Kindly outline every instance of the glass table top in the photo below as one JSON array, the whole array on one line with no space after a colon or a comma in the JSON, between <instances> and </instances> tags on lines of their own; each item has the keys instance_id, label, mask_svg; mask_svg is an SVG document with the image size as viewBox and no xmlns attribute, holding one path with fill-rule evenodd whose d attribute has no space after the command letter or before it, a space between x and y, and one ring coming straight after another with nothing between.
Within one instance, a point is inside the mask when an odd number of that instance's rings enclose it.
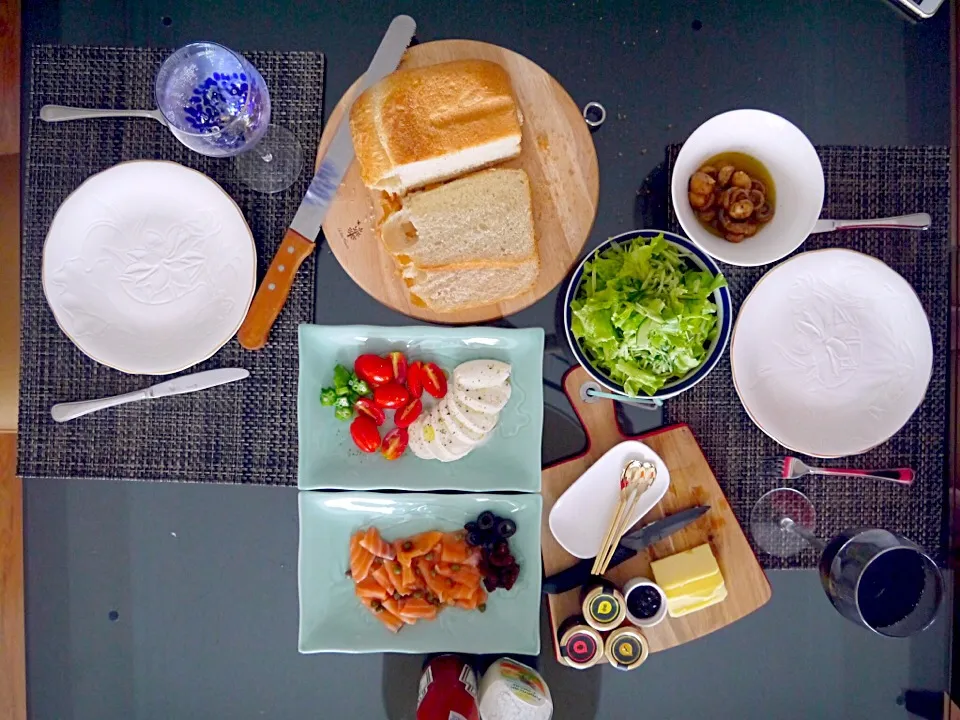
<instances>
[{"instance_id":1,"label":"glass table top","mask_svg":"<svg viewBox=\"0 0 960 720\"><path fill-rule=\"evenodd\" d=\"M244 50L321 50L327 55L326 112L366 66L384 28L397 11L415 16L420 41L464 36L507 46L533 59L561 82L579 106L595 100L607 107L608 121L593 135L602 172L599 213L587 247L627 229L664 226L666 198L655 191L667 144L681 142L703 119L735 107L758 107L782 114L800 126L815 144L888 145L950 144L949 16L946 9L924 23L909 23L884 0L816 1L804 3L710 2L408 2L294 3L62 0L26 4L25 42L173 47L204 37ZM204 717L254 718L319 717L412 718L421 658L396 656L299 656L296 652L297 610L296 585L297 512L296 489L35 479L25 483L28 699L33 717L109 718ZM847 623L830 607L814 571L770 571L773 599L757 613L712 635L654 657L639 673L577 672L560 667L544 652L539 664L554 694L557 718L617 718L642 710L664 717L905 718L904 691L942 692L948 685L950 622L947 610L931 629L908 642L887 641ZM580 452L585 439L559 385L572 360L558 327L556 290L538 304L505 320L505 324L546 329L544 463ZM318 254L318 323L410 324L409 320L372 301L353 283L321 241ZM638 432L659 424L658 414L630 408L625 415L629 428Z\"/></svg>"}]
</instances>

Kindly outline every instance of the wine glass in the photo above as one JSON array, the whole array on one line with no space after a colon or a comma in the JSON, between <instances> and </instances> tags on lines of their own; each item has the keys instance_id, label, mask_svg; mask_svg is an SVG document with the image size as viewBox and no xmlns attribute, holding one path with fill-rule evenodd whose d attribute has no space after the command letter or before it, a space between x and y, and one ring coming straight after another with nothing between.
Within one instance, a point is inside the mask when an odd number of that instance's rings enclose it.
<instances>
[{"instance_id":1,"label":"wine glass","mask_svg":"<svg viewBox=\"0 0 960 720\"><path fill-rule=\"evenodd\" d=\"M943 578L934 561L916 543L883 529L861 528L845 530L825 543L814 534L816 515L814 505L802 492L789 488L777 488L761 496L751 511L750 528L755 541L762 550L775 557L791 557L807 547L813 547L821 553L819 572L822 585L831 603L846 618L886 637L909 637L929 627L935 619L943 598Z\"/></svg>"},{"instance_id":2,"label":"wine glass","mask_svg":"<svg viewBox=\"0 0 960 720\"><path fill-rule=\"evenodd\" d=\"M272 193L289 187L299 175L303 162L302 150L296 138L290 131L270 124L271 102L265 81L255 67L239 54L217 43L207 41L188 44L176 51L165 60L158 73L155 88L157 104L174 136L188 148L202 154L215 157L234 157L240 180L257 191Z\"/></svg>"}]
</instances>

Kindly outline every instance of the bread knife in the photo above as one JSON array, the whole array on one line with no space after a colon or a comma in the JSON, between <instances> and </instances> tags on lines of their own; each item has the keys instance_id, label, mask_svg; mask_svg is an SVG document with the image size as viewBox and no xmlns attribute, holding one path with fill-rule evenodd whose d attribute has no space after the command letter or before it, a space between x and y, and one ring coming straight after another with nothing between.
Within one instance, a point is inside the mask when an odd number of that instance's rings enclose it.
<instances>
[{"instance_id":1,"label":"bread knife","mask_svg":"<svg viewBox=\"0 0 960 720\"><path fill-rule=\"evenodd\" d=\"M345 115L338 128L277 251L255 296L237 335L240 344L251 351L265 347L271 329L288 297L297 271L304 260L313 252L324 218L354 155L348 115ZM358 83L357 96L396 69L415 32L416 22L409 16L399 15L391 22L366 72Z\"/></svg>"},{"instance_id":2,"label":"bread knife","mask_svg":"<svg viewBox=\"0 0 960 720\"><path fill-rule=\"evenodd\" d=\"M614 553L608 569L612 568L635 556L638 551L664 539L695 521L709 510L710 506L702 505L686 509L652 522L633 532L623 536ZM543 592L549 594L559 594L578 587L586 583L591 574L594 558L580 560L576 564L545 579L542 585Z\"/></svg>"}]
</instances>

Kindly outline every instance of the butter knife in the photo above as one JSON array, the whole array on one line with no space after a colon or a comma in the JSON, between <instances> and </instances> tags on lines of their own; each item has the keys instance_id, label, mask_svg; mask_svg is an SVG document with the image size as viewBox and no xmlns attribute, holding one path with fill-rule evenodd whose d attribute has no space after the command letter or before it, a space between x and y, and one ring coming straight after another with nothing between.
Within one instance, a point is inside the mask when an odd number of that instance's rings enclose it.
<instances>
[{"instance_id":1,"label":"butter knife","mask_svg":"<svg viewBox=\"0 0 960 720\"><path fill-rule=\"evenodd\" d=\"M666 538L690 524L703 515L711 508L707 504L686 509L647 524L641 528L622 537L608 566L608 570L632 558L641 550ZM582 585L590 578L594 558L580 560L576 564L545 579L542 585L542 592L549 594L556 594L566 592Z\"/></svg>"},{"instance_id":2,"label":"butter knife","mask_svg":"<svg viewBox=\"0 0 960 720\"><path fill-rule=\"evenodd\" d=\"M873 218L857 220L844 220L822 219L817 221L811 233L831 232L836 230L872 228L885 229L920 230L927 230L933 221L929 213L915 213L901 216L882 218Z\"/></svg>"},{"instance_id":3,"label":"butter knife","mask_svg":"<svg viewBox=\"0 0 960 720\"><path fill-rule=\"evenodd\" d=\"M143 389L119 395L99 399L55 404L51 409L51 415L56 422L63 422L107 408L148 399L153 399L194 392L247 378L250 374L248 370L241 368L225 368L195 373L159 383Z\"/></svg>"},{"instance_id":4,"label":"butter knife","mask_svg":"<svg viewBox=\"0 0 960 720\"><path fill-rule=\"evenodd\" d=\"M289 295L297 270L305 259L314 251L317 237L328 209L354 156L349 120L345 118L341 122L306 193L254 298L237 336L239 343L249 350L260 349L266 345L270 331ZM410 16L399 15L391 23L366 72L358 84L357 96L396 69L415 32L416 24Z\"/></svg>"}]
</instances>

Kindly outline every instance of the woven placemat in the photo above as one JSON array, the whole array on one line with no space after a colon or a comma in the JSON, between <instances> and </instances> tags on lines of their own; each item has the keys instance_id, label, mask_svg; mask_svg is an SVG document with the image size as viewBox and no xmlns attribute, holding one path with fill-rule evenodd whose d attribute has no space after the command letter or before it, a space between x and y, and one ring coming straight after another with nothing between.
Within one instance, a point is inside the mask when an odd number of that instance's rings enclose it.
<instances>
[{"instance_id":1,"label":"woven placemat","mask_svg":"<svg viewBox=\"0 0 960 720\"><path fill-rule=\"evenodd\" d=\"M47 305L41 285L42 247L53 215L65 198L89 176L128 159L166 159L196 169L217 181L239 205L255 236L261 279L309 183L311 162L321 133L324 56L317 53L244 52L266 80L272 99L272 122L293 131L304 148L305 166L294 186L273 196L255 192L238 182L231 159L208 158L183 147L165 127L150 119L100 119L51 124L39 121L39 108L47 103L96 108L154 108L154 78L169 49L37 46L31 50L22 243L22 335L18 471L25 477L85 477L295 485L297 461L296 405L298 360L297 325L314 317L315 265L311 258L304 265L265 349L248 353L233 339L212 358L188 371L237 366L249 369L252 376L241 382L173 398L126 405L59 425L51 421L50 408L55 402L102 397L141 388L161 380L124 374L94 362L78 350L59 329Z\"/></svg>"},{"instance_id":2,"label":"woven placemat","mask_svg":"<svg viewBox=\"0 0 960 720\"><path fill-rule=\"evenodd\" d=\"M817 535L827 539L848 526L874 526L897 532L919 543L943 563L947 546L946 437L949 410L947 374L949 354L949 150L942 147L899 147L877 148L826 146L817 148L825 173L826 195L822 218L872 218L928 211L934 224L923 233L882 230L851 230L810 236L801 250L844 246L879 258L903 276L916 291L929 318L933 337L933 371L925 400L907 424L893 439L862 455L830 462L833 466L866 468L913 467L917 478L910 488L886 482L840 478L809 478L791 482L764 475L760 464L764 457L792 454L758 429L744 411L732 382L728 352L710 375L696 387L664 403L665 422L689 422L738 518L747 529L751 507L765 491L783 485L795 487L811 497L817 512ZM762 268L721 267L729 282L735 310L769 266ZM815 567L819 558L812 550L785 561L757 552L765 567ZM667 168L671 171L680 146L668 148ZM671 206L668 221L671 230L682 232ZM810 458L812 465L824 462Z\"/></svg>"}]
</instances>

